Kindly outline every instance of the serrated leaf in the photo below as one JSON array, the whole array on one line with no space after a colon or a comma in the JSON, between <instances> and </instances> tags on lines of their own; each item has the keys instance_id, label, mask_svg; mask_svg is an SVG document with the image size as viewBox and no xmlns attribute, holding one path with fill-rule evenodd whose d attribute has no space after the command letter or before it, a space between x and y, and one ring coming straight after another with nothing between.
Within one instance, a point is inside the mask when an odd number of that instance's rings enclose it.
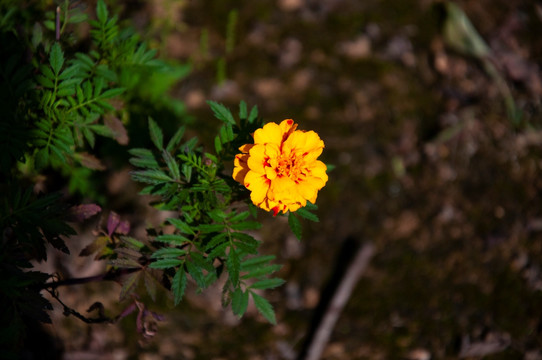
<instances>
[{"instance_id":1,"label":"serrated leaf","mask_svg":"<svg viewBox=\"0 0 542 360\"><path fill-rule=\"evenodd\" d=\"M214 140L215 150L218 155L222 150L222 144L219 136L216 136Z\"/></svg>"},{"instance_id":2,"label":"serrated leaf","mask_svg":"<svg viewBox=\"0 0 542 360\"><path fill-rule=\"evenodd\" d=\"M180 178L180 170L178 164L169 152L163 149L162 156L167 165L171 175L172 175L174 179L179 180Z\"/></svg>"},{"instance_id":3,"label":"serrated leaf","mask_svg":"<svg viewBox=\"0 0 542 360\"><path fill-rule=\"evenodd\" d=\"M47 88L54 88L54 84L52 80L48 78L41 75L37 75L36 78L37 82L41 85Z\"/></svg>"},{"instance_id":4,"label":"serrated leaf","mask_svg":"<svg viewBox=\"0 0 542 360\"><path fill-rule=\"evenodd\" d=\"M150 268L159 269L171 268L176 267L182 264L185 260L183 258L183 260L175 258L164 258L156 260L149 265Z\"/></svg>"},{"instance_id":5,"label":"serrated leaf","mask_svg":"<svg viewBox=\"0 0 542 360\"><path fill-rule=\"evenodd\" d=\"M138 240L134 238L127 236L121 236L120 238L121 242L127 246L127 247L135 250L139 250L143 248L145 244ZM120 234L119 230L127 230L122 228L127 224L130 224L126 221L122 221L118 228L116 232Z\"/></svg>"},{"instance_id":6,"label":"serrated leaf","mask_svg":"<svg viewBox=\"0 0 542 360\"><path fill-rule=\"evenodd\" d=\"M213 101L209 100L207 102L210 106L213 111L216 118L228 124L235 125L236 123L232 114L228 108L227 108L223 105Z\"/></svg>"},{"instance_id":7,"label":"serrated leaf","mask_svg":"<svg viewBox=\"0 0 542 360\"><path fill-rule=\"evenodd\" d=\"M163 149L163 135L162 131L153 119L149 117L148 121L150 136L152 141L157 148L158 150L162 151Z\"/></svg>"},{"instance_id":8,"label":"serrated leaf","mask_svg":"<svg viewBox=\"0 0 542 360\"><path fill-rule=\"evenodd\" d=\"M242 280L243 279L257 278L265 275L269 275L279 270L282 266L278 264L273 264L275 265L268 265L260 267L258 267L253 270L242 276Z\"/></svg>"},{"instance_id":9,"label":"serrated leaf","mask_svg":"<svg viewBox=\"0 0 542 360\"><path fill-rule=\"evenodd\" d=\"M240 267L241 271L249 271L258 267L262 264L267 263L270 261L275 259L275 255L266 255L264 256L259 256L251 258L242 262Z\"/></svg>"},{"instance_id":10,"label":"serrated leaf","mask_svg":"<svg viewBox=\"0 0 542 360\"><path fill-rule=\"evenodd\" d=\"M64 55L59 43L55 42L51 48L50 56L49 57L49 61L52 69L56 76L57 75L58 75L64 63Z\"/></svg>"},{"instance_id":11,"label":"serrated leaf","mask_svg":"<svg viewBox=\"0 0 542 360\"><path fill-rule=\"evenodd\" d=\"M261 280L256 282L251 285L250 286L251 289L271 289L280 286L286 282L282 279L278 278L270 278L272 279L267 279Z\"/></svg>"},{"instance_id":12,"label":"serrated leaf","mask_svg":"<svg viewBox=\"0 0 542 360\"><path fill-rule=\"evenodd\" d=\"M47 78L51 80L55 80L55 76L52 71L50 66L44 64L40 66L40 70L43 75ZM9 71L8 69L7 71Z\"/></svg>"},{"instance_id":13,"label":"serrated leaf","mask_svg":"<svg viewBox=\"0 0 542 360\"><path fill-rule=\"evenodd\" d=\"M248 306L249 295L248 291L243 292L241 288L239 287L233 292L232 297L232 310L234 314L240 317L245 313Z\"/></svg>"},{"instance_id":14,"label":"serrated leaf","mask_svg":"<svg viewBox=\"0 0 542 360\"><path fill-rule=\"evenodd\" d=\"M272 305L266 299L259 295L251 291L250 293L251 293L254 303L257 309L271 324L276 325L276 319L274 311Z\"/></svg>"},{"instance_id":15,"label":"serrated leaf","mask_svg":"<svg viewBox=\"0 0 542 360\"><path fill-rule=\"evenodd\" d=\"M231 229L236 230L241 230L239 231L246 230L255 230L261 228L262 224L260 222L254 221L244 221L238 223L232 224L230 225Z\"/></svg>"},{"instance_id":16,"label":"serrated leaf","mask_svg":"<svg viewBox=\"0 0 542 360\"><path fill-rule=\"evenodd\" d=\"M242 99L239 105L239 118L242 119L247 119L248 114L247 109L247 105L245 101L243 100Z\"/></svg>"},{"instance_id":17,"label":"serrated leaf","mask_svg":"<svg viewBox=\"0 0 542 360\"><path fill-rule=\"evenodd\" d=\"M250 113L248 120L249 123L253 123L258 117L258 110L257 106L253 106Z\"/></svg>"},{"instance_id":18,"label":"serrated leaf","mask_svg":"<svg viewBox=\"0 0 542 360\"><path fill-rule=\"evenodd\" d=\"M166 150L171 153L174 149L180 142L185 132L185 127L181 126L170 140L167 145Z\"/></svg>"},{"instance_id":19,"label":"serrated leaf","mask_svg":"<svg viewBox=\"0 0 542 360\"><path fill-rule=\"evenodd\" d=\"M186 261L186 267L188 272L191 276L196 282L200 288L205 288L205 280L201 268L189 260L187 263Z\"/></svg>"},{"instance_id":20,"label":"serrated leaf","mask_svg":"<svg viewBox=\"0 0 542 360\"><path fill-rule=\"evenodd\" d=\"M110 89L105 91L99 95L99 98L102 99L107 99L115 97L122 94L125 90L124 88L113 88L115 89ZM95 94L96 97L98 97L98 94Z\"/></svg>"},{"instance_id":21,"label":"serrated leaf","mask_svg":"<svg viewBox=\"0 0 542 360\"><path fill-rule=\"evenodd\" d=\"M168 218L167 221L173 225L183 233L193 235L195 235L195 233L191 227L180 219L172 218Z\"/></svg>"},{"instance_id":22,"label":"serrated leaf","mask_svg":"<svg viewBox=\"0 0 542 360\"><path fill-rule=\"evenodd\" d=\"M173 234L163 234L165 235L160 235L155 238L156 241L168 243L176 245L182 245L191 241L186 237L181 235Z\"/></svg>"},{"instance_id":23,"label":"serrated leaf","mask_svg":"<svg viewBox=\"0 0 542 360\"><path fill-rule=\"evenodd\" d=\"M319 222L319 220L318 216L312 213L305 208L299 208L295 213L300 216L308 220L315 222Z\"/></svg>"},{"instance_id":24,"label":"serrated leaf","mask_svg":"<svg viewBox=\"0 0 542 360\"><path fill-rule=\"evenodd\" d=\"M130 274L123 278L122 282L122 286L119 298L120 302L121 301L125 300L128 296L134 292L138 285L142 275L142 271L137 271L137 272Z\"/></svg>"},{"instance_id":25,"label":"serrated leaf","mask_svg":"<svg viewBox=\"0 0 542 360\"><path fill-rule=\"evenodd\" d=\"M234 248L230 248L229 257L228 255L227 262L227 269L228 267L229 278L231 282L234 287L237 287L239 282L240 262L239 256L237 252Z\"/></svg>"},{"instance_id":26,"label":"serrated leaf","mask_svg":"<svg viewBox=\"0 0 542 360\"><path fill-rule=\"evenodd\" d=\"M239 221L243 221L244 220L250 216L250 214L248 211L244 211L236 214L233 210L232 213L229 215L234 215L228 220L232 223L235 223Z\"/></svg>"},{"instance_id":27,"label":"serrated leaf","mask_svg":"<svg viewBox=\"0 0 542 360\"><path fill-rule=\"evenodd\" d=\"M103 0L99 0L97 3L96 9L96 13L98 21L102 24L104 24L107 22L108 16L108 11L106 6Z\"/></svg>"},{"instance_id":28,"label":"serrated leaf","mask_svg":"<svg viewBox=\"0 0 542 360\"><path fill-rule=\"evenodd\" d=\"M76 63L76 65L73 65L65 69L58 77L59 80L62 80L71 79L76 76L79 72L79 67ZM78 79L75 81L80 81L80 79Z\"/></svg>"},{"instance_id":29,"label":"serrated leaf","mask_svg":"<svg viewBox=\"0 0 542 360\"><path fill-rule=\"evenodd\" d=\"M127 258L122 258L118 259L112 259L108 261L108 264L119 268L135 268L140 267L139 263L133 259Z\"/></svg>"},{"instance_id":30,"label":"serrated leaf","mask_svg":"<svg viewBox=\"0 0 542 360\"><path fill-rule=\"evenodd\" d=\"M225 226L226 225L220 224L202 224L198 226L198 230L202 233L220 232L224 230Z\"/></svg>"},{"instance_id":31,"label":"serrated leaf","mask_svg":"<svg viewBox=\"0 0 542 360\"><path fill-rule=\"evenodd\" d=\"M151 258L165 258L178 257L186 255L186 250L175 248L160 248L151 255Z\"/></svg>"},{"instance_id":32,"label":"serrated leaf","mask_svg":"<svg viewBox=\"0 0 542 360\"><path fill-rule=\"evenodd\" d=\"M225 251L228 246L229 246L228 242L224 242L219 245L214 247L208 254L208 257L212 259L217 258L215 257L220 257L225 255Z\"/></svg>"},{"instance_id":33,"label":"serrated leaf","mask_svg":"<svg viewBox=\"0 0 542 360\"><path fill-rule=\"evenodd\" d=\"M155 302L156 300L157 285L159 284L158 280L152 275L150 271L144 271L144 281L145 287L147 290L147 292L153 301Z\"/></svg>"},{"instance_id":34,"label":"serrated leaf","mask_svg":"<svg viewBox=\"0 0 542 360\"><path fill-rule=\"evenodd\" d=\"M179 268L181 269L178 269L175 275L172 280L171 290L173 291L175 305L177 305L181 301L184 294L187 282L186 274L183 268Z\"/></svg>"},{"instance_id":35,"label":"serrated leaf","mask_svg":"<svg viewBox=\"0 0 542 360\"><path fill-rule=\"evenodd\" d=\"M131 173L133 179L142 182L152 184L157 184L167 182L173 182L174 180L162 171L158 170L154 170L150 169L151 170L135 171Z\"/></svg>"},{"instance_id":36,"label":"serrated leaf","mask_svg":"<svg viewBox=\"0 0 542 360\"><path fill-rule=\"evenodd\" d=\"M302 234L302 228L301 224L299 220L293 213L289 213L288 218L288 223L290 227L290 228L298 240L301 240Z\"/></svg>"}]
</instances>

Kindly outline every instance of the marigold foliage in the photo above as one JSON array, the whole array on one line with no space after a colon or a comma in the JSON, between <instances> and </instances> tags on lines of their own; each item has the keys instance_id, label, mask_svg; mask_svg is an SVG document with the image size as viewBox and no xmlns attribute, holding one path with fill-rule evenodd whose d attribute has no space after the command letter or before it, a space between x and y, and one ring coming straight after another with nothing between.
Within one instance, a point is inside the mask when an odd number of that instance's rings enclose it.
<instances>
[{"instance_id":1,"label":"marigold foliage","mask_svg":"<svg viewBox=\"0 0 542 360\"><path fill-rule=\"evenodd\" d=\"M254 132L254 144L247 144L240 147L241 154L236 155L234 162L233 178L251 191L251 199L254 204L267 211L273 211L275 216L279 213L293 212L307 205L307 201L311 203L315 203L318 191L325 185L328 179L326 172L327 168L325 164L317 159L323 151L324 143L315 131L297 131L297 126L292 119L286 119L279 124L269 123Z\"/></svg>"}]
</instances>

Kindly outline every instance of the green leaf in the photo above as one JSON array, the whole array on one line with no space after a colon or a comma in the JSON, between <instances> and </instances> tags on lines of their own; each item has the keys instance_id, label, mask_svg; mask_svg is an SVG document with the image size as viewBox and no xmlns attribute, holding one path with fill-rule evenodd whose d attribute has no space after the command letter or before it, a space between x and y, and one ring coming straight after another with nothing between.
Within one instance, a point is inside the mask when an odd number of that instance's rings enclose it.
<instances>
[{"instance_id":1,"label":"green leaf","mask_svg":"<svg viewBox=\"0 0 542 360\"><path fill-rule=\"evenodd\" d=\"M254 303L257 309L271 324L276 325L276 320L274 311L272 306L266 299L252 291L250 292L254 301Z\"/></svg>"},{"instance_id":2,"label":"green leaf","mask_svg":"<svg viewBox=\"0 0 542 360\"><path fill-rule=\"evenodd\" d=\"M192 262L188 261L189 262L186 262L187 271L196 282L200 288L205 288L206 286L205 281L202 270L201 268Z\"/></svg>"},{"instance_id":3,"label":"green leaf","mask_svg":"<svg viewBox=\"0 0 542 360\"><path fill-rule=\"evenodd\" d=\"M242 119L247 119L248 114L247 109L247 105L245 101L243 100L242 99L239 105L239 118Z\"/></svg>"},{"instance_id":4,"label":"green leaf","mask_svg":"<svg viewBox=\"0 0 542 360\"><path fill-rule=\"evenodd\" d=\"M258 110L257 106L253 106L253 108L251 110L248 120L249 123L253 123L258 117Z\"/></svg>"},{"instance_id":5,"label":"green leaf","mask_svg":"<svg viewBox=\"0 0 542 360\"><path fill-rule=\"evenodd\" d=\"M204 249L206 251L208 251L213 248L225 242L228 235L227 233L223 232L224 233L220 233L212 237L211 241L208 243L206 245Z\"/></svg>"},{"instance_id":6,"label":"green leaf","mask_svg":"<svg viewBox=\"0 0 542 360\"><path fill-rule=\"evenodd\" d=\"M305 208L301 208L296 211L296 214L308 220L315 222L319 222L319 220L318 216L312 213Z\"/></svg>"},{"instance_id":7,"label":"green leaf","mask_svg":"<svg viewBox=\"0 0 542 360\"><path fill-rule=\"evenodd\" d=\"M49 164L49 153L48 148L41 148L35 155L34 162L35 160L35 166L37 170L42 169Z\"/></svg>"},{"instance_id":8,"label":"green leaf","mask_svg":"<svg viewBox=\"0 0 542 360\"><path fill-rule=\"evenodd\" d=\"M48 78L41 75L37 75L36 78L38 83L43 86L47 88L54 88L54 84L52 80Z\"/></svg>"},{"instance_id":9,"label":"green leaf","mask_svg":"<svg viewBox=\"0 0 542 360\"><path fill-rule=\"evenodd\" d=\"M217 135L215 138L214 142L215 148L216 153L219 154L222 150L222 145L220 137ZM52 82L51 83L52 85Z\"/></svg>"},{"instance_id":10,"label":"green leaf","mask_svg":"<svg viewBox=\"0 0 542 360\"><path fill-rule=\"evenodd\" d=\"M262 224L260 222L254 221L245 221L239 223L233 224L232 223L230 227L234 230L255 230L261 228Z\"/></svg>"},{"instance_id":11,"label":"green leaf","mask_svg":"<svg viewBox=\"0 0 542 360\"><path fill-rule=\"evenodd\" d=\"M175 180L180 180L180 172L178 164L169 152L163 149L162 156L167 165L169 169L171 174Z\"/></svg>"},{"instance_id":12,"label":"green leaf","mask_svg":"<svg viewBox=\"0 0 542 360\"><path fill-rule=\"evenodd\" d=\"M239 287L233 292L232 299L232 310L234 314L240 317L245 313L248 306L249 295L248 291L243 292L241 288Z\"/></svg>"},{"instance_id":13,"label":"green leaf","mask_svg":"<svg viewBox=\"0 0 542 360\"><path fill-rule=\"evenodd\" d=\"M224 230L225 225L221 224L202 224L198 226L199 231L202 233L220 232Z\"/></svg>"},{"instance_id":14,"label":"green leaf","mask_svg":"<svg viewBox=\"0 0 542 360\"><path fill-rule=\"evenodd\" d=\"M151 258L165 258L178 257L186 255L186 250L175 248L163 247L165 248L161 248L154 252L151 256Z\"/></svg>"},{"instance_id":15,"label":"green leaf","mask_svg":"<svg viewBox=\"0 0 542 360\"><path fill-rule=\"evenodd\" d=\"M249 271L257 268L261 265L275 259L275 255L266 255L264 256L260 256L251 258L242 262L240 269L242 271Z\"/></svg>"},{"instance_id":16,"label":"green leaf","mask_svg":"<svg viewBox=\"0 0 542 360\"><path fill-rule=\"evenodd\" d=\"M174 297L174 301L176 306L181 301L184 294L187 282L187 279L186 274L183 268L179 268L176 273L172 280L172 284L171 287Z\"/></svg>"},{"instance_id":17,"label":"green leaf","mask_svg":"<svg viewBox=\"0 0 542 360\"><path fill-rule=\"evenodd\" d=\"M229 275L229 278L231 282L234 287L237 287L239 282L240 262L239 256L235 248L231 247L230 248L230 252L228 257L226 261Z\"/></svg>"},{"instance_id":18,"label":"green leaf","mask_svg":"<svg viewBox=\"0 0 542 360\"><path fill-rule=\"evenodd\" d=\"M174 180L162 171L158 170L148 169L150 170L136 171L131 173L133 179L140 182L152 184L157 184L167 182L173 182Z\"/></svg>"},{"instance_id":19,"label":"green leaf","mask_svg":"<svg viewBox=\"0 0 542 360\"><path fill-rule=\"evenodd\" d=\"M225 251L229 244L228 242L224 242L218 245L213 248L211 246L212 250L208 253L208 257L212 259L219 257L225 256Z\"/></svg>"},{"instance_id":20,"label":"green leaf","mask_svg":"<svg viewBox=\"0 0 542 360\"><path fill-rule=\"evenodd\" d=\"M248 211L244 211L236 214L235 211L231 211L230 216L233 215L229 220L231 223L235 223L239 221L243 221L244 220L250 216L250 214Z\"/></svg>"},{"instance_id":21,"label":"green leaf","mask_svg":"<svg viewBox=\"0 0 542 360\"><path fill-rule=\"evenodd\" d=\"M184 236L175 234L163 234L165 235L160 235L155 238L155 241L163 242L178 245L183 245L190 241L189 239Z\"/></svg>"},{"instance_id":22,"label":"green leaf","mask_svg":"<svg viewBox=\"0 0 542 360\"><path fill-rule=\"evenodd\" d=\"M108 11L106 6L103 0L100 0L97 2L96 13L98 21L102 24L104 24L107 22L108 16Z\"/></svg>"},{"instance_id":23,"label":"green leaf","mask_svg":"<svg viewBox=\"0 0 542 360\"><path fill-rule=\"evenodd\" d=\"M167 145L166 150L171 153L174 149L180 142L185 132L185 127L183 126L181 126L170 140Z\"/></svg>"},{"instance_id":24,"label":"green leaf","mask_svg":"<svg viewBox=\"0 0 542 360\"><path fill-rule=\"evenodd\" d=\"M232 114L228 108L227 108L223 105L213 101L209 100L207 102L210 106L213 111L216 118L226 123L227 124L235 125L236 123Z\"/></svg>"},{"instance_id":25,"label":"green leaf","mask_svg":"<svg viewBox=\"0 0 542 360\"><path fill-rule=\"evenodd\" d=\"M55 80L55 76L52 71L50 66L44 64L40 66L40 70L43 75L47 78L51 80Z\"/></svg>"},{"instance_id":26,"label":"green leaf","mask_svg":"<svg viewBox=\"0 0 542 360\"><path fill-rule=\"evenodd\" d=\"M62 72L58 77L59 80L62 80L71 79L75 77L75 75L77 75L80 69L78 64L69 67L63 71Z\"/></svg>"},{"instance_id":27,"label":"green leaf","mask_svg":"<svg viewBox=\"0 0 542 360\"><path fill-rule=\"evenodd\" d=\"M181 265L185 261L184 259L170 258L163 258L153 262L148 266L151 268L157 269L172 268Z\"/></svg>"},{"instance_id":28,"label":"green leaf","mask_svg":"<svg viewBox=\"0 0 542 360\"><path fill-rule=\"evenodd\" d=\"M242 279L246 279L262 277L262 276L271 274L279 270L282 266L278 264L272 264L274 265L269 265L261 267L258 267L251 271L245 275L242 276Z\"/></svg>"},{"instance_id":29,"label":"green leaf","mask_svg":"<svg viewBox=\"0 0 542 360\"><path fill-rule=\"evenodd\" d=\"M55 42L52 47L51 50L49 60L52 69L56 76L59 74L64 62L64 57L63 52L58 42Z\"/></svg>"},{"instance_id":30,"label":"green leaf","mask_svg":"<svg viewBox=\"0 0 542 360\"><path fill-rule=\"evenodd\" d=\"M261 280L256 282L249 287L252 289L271 289L280 286L286 282L282 279L278 278L270 278L272 279L267 279Z\"/></svg>"},{"instance_id":31,"label":"green leaf","mask_svg":"<svg viewBox=\"0 0 542 360\"><path fill-rule=\"evenodd\" d=\"M163 149L163 135L162 131L153 119L149 117L148 120L150 135L151 139L158 150L162 151Z\"/></svg>"},{"instance_id":32,"label":"green leaf","mask_svg":"<svg viewBox=\"0 0 542 360\"><path fill-rule=\"evenodd\" d=\"M104 91L101 95L100 93L99 98L103 99L107 99L115 97L125 92L125 88L113 88L115 89L111 89ZM94 95L98 98L97 94ZM98 93L98 91L95 92Z\"/></svg>"},{"instance_id":33,"label":"green leaf","mask_svg":"<svg viewBox=\"0 0 542 360\"><path fill-rule=\"evenodd\" d=\"M288 216L288 223L292 231L299 241L300 239L301 241L302 233L302 228L301 224L299 220L294 214L290 212Z\"/></svg>"},{"instance_id":34,"label":"green leaf","mask_svg":"<svg viewBox=\"0 0 542 360\"><path fill-rule=\"evenodd\" d=\"M167 220L170 224L174 225L177 229L181 230L182 233L186 234L195 235L195 233L193 229L187 224L181 220L176 218L168 218Z\"/></svg>"}]
</instances>

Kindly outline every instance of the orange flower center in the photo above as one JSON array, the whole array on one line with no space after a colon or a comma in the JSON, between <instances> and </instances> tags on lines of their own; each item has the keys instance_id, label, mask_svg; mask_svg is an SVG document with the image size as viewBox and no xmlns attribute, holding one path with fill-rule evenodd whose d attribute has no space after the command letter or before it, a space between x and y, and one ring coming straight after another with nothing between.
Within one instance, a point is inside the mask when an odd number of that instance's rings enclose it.
<instances>
[{"instance_id":1,"label":"orange flower center","mask_svg":"<svg viewBox=\"0 0 542 360\"><path fill-rule=\"evenodd\" d=\"M277 160L277 166L275 167L275 171L278 177L286 176L292 179L292 180L296 180L300 175L302 170L300 166L302 162L294 154L286 155L282 154Z\"/></svg>"}]
</instances>

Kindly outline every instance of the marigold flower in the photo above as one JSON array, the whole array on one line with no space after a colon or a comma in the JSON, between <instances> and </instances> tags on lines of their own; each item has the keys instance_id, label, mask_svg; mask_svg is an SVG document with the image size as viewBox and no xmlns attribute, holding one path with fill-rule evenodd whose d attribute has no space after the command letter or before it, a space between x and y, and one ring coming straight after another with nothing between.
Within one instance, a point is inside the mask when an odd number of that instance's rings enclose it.
<instances>
[{"instance_id":1,"label":"marigold flower","mask_svg":"<svg viewBox=\"0 0 542 360\"><path fill-rule=\"evenodd\" d=\"M251 199L254 204L267 211L273 211L276 216L281 210L284 214L287 211L293 212L306 205L307 201L315 203L318 191L325 185L328 179L326 172L327 166L316 158L323 152L324 144L316 132L296 130L297 126L292 119L287 119L278 124L269 122L253 134L254 144L247 144L240 147L241 154L236 155L234 162L233 178L251 191Z\"/></svg>"}]
</instances>

